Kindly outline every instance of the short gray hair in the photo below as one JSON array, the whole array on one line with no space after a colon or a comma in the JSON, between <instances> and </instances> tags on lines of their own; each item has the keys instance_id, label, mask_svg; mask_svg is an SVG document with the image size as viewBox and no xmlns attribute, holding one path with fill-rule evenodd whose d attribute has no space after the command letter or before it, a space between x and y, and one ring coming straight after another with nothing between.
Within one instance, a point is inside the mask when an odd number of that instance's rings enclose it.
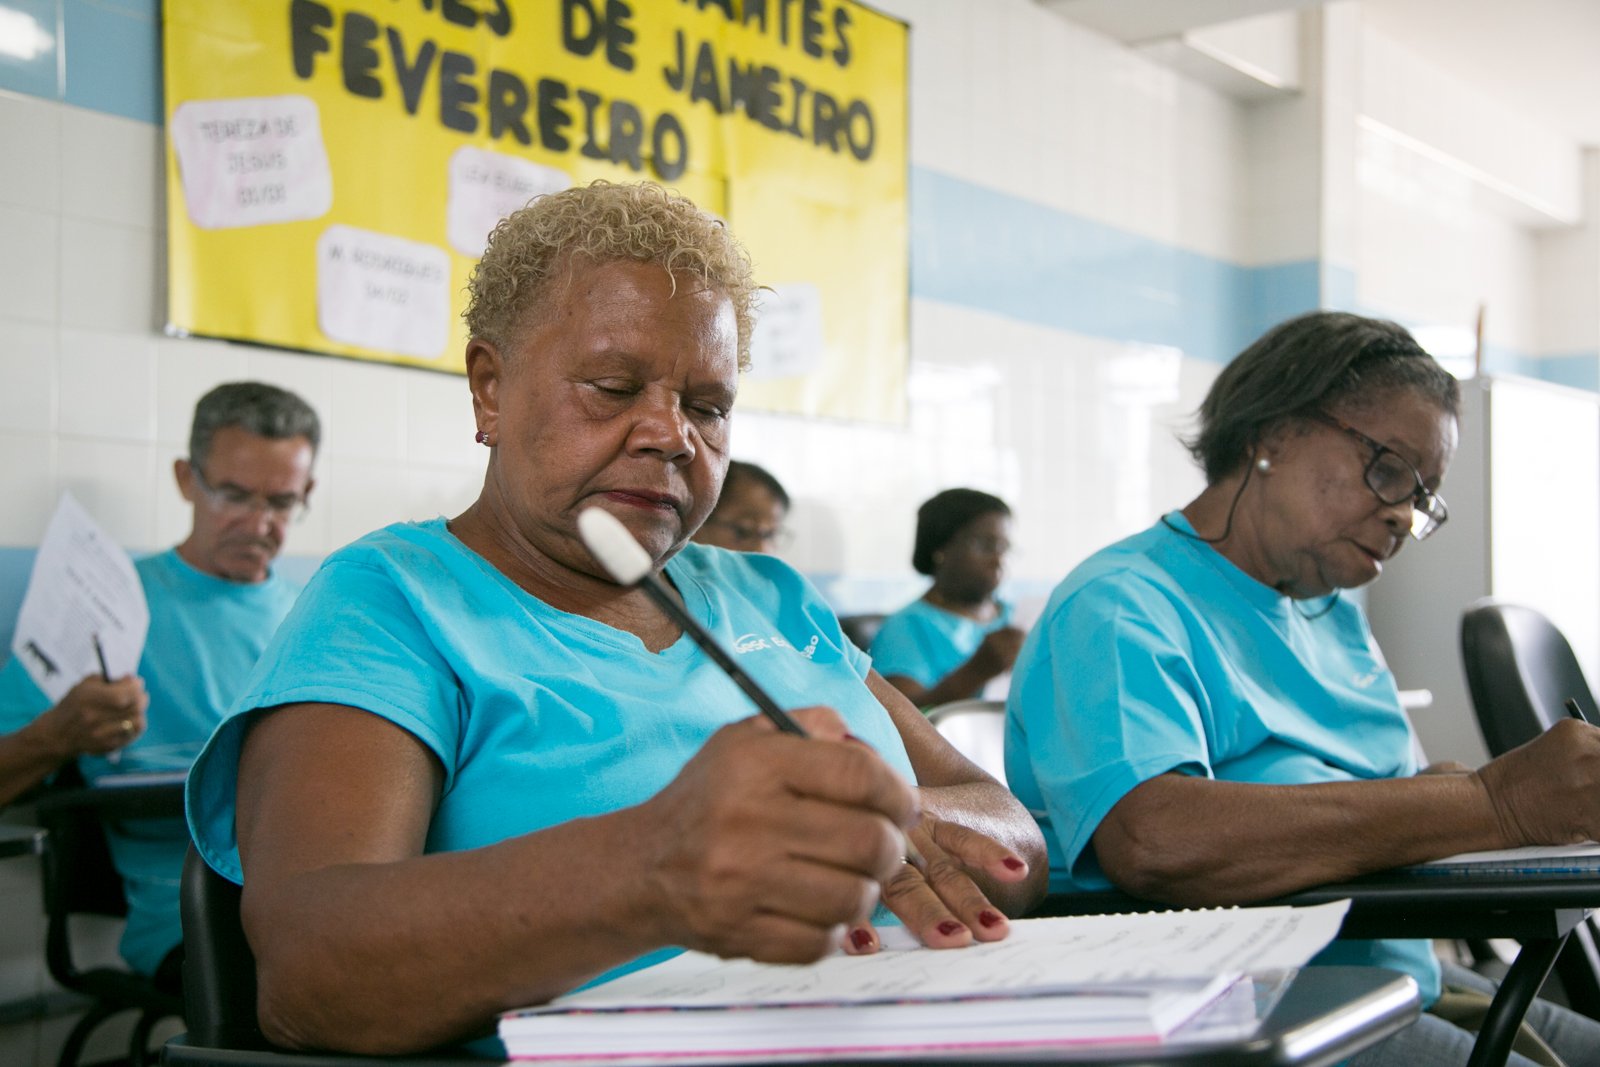
<instances>
[{"instance_id":1,"label":"short gray hair","mask_svg":"<svg viewBox=\"0 0 1600 1067\"><path fill-rule=\"evenodd\" d=\"M236 427L254 435L271 439L307 438L314 456L320 444L320 420L309 404L293 392L266 383L247 381L221 384L205 394L196 405L189 441L189 459L196 466L204 468L215 433L225 428Z\"/></svg>"},{"instance_id":2,"label":"short gray hair","mask_svg":"<svg viewBox=\"0 0 1600 1067\"><path fill-rule=\"evenodd\" d=\"M1279 323L1233 360L1214 381L1199 410L1200 431L1184 443L1204 470L1207 483L1212 485L1241 469L1252 456L1257 443L1274 427L1292 420L1345 407L1358 409L1391 390L1412 390L1452 418L1458 415L1460 391L1457 380L1426 352L1406 329L1393 322L1337 311L1316 311Z\"/></svg>"},{"instance_id":3,"label":"short gray hair","mask_svg":"<svg viewBox=\"0 0 1600 1067\"><path fill-rule=\"evenodd\" d=\"M622 183L600 180L538 197L504 219L491 232L487 249L473 270L468 285L468 305L462 314L471 335L505 348L530 318L553 313L543 305L554 283L579 255L591 262L630 261L660 265L675 282L680 271L729 298L736 318L738 366L748 371L757 291L750 256L722 222L683 197L650 182Z\"/></svg>"}]
</instances>

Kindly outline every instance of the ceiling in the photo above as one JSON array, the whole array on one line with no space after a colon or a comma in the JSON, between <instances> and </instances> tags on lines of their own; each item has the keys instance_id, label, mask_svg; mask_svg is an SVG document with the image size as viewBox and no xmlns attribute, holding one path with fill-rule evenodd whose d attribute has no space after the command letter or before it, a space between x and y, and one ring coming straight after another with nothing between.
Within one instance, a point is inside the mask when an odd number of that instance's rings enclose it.
<instances>
[{"instance_id":1,"label":"ceiling","mask_svg":"<svg viewBox=\"0 0 1600 1067\"><path fill-rule=\"evenodd\" d=\"M1462 79L1583 144L1600 146L1600 0L1360 0L1364 21L1429 64ZM1043 7L1128 43L1148 42L1199 27L1277 11L1317 5L1322 0L1038 0Z\"/></svg>"},{"instance_id":2,"label":"ceiling","mask_svg":"<svg viewBox=\"0 0 1600 1067\"><path fill-rule=\"evenodd\" d=\"M1528 114L1590 146L1600 146L1600 2L1593 0L1379 0L1362 0L1364 21L1426 61L1478 86L1516 111Z\"/></svg>"}]
</instances>

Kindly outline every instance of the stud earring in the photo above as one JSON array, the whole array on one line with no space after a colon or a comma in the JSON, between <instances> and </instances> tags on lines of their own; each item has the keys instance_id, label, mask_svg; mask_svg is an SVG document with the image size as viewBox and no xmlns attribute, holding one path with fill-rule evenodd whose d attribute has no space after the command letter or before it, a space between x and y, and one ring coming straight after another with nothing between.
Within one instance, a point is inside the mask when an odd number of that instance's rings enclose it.
<instances>
[{"instance_id":1,"label":"stud earring","mask_svg":"<svg viewBox=\"0 0 1600 1067\"><path fill-rule=\"evenodd\" d=\"M1256 460L1255 465L1257 471L1263 473L1268 472L1271 468L1271 464L1268 458L1264 456Z\"/></svg>"},{"instance_id":2,"label":"stud earring","mask_svg":"<svg viewBox=\"0 0 1600 1067\"><path fill-rule=\"evenodd\" d=\"M478 430L475 436L476 443L486 446L490 444L490 438L488 433L483 430Z\"/></svg>"}]
</instances>

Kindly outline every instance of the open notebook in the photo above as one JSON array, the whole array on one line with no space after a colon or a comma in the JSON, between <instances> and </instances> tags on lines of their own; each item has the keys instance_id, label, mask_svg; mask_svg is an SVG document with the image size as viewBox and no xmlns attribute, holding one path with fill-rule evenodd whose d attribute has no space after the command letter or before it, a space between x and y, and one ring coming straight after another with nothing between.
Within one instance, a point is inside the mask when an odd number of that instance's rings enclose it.
<instances>
[{"instance_id":1,"label":"open notebook","mask_svg":"<svg viewBox=\"0 0 1600 1067\"><path fill-rule=\"evenodd\" d=\"M1343 901L1310 908L1283 907L1019 920L1006 940L954 950L897 947L885 931L885 950L869 957L835 955L806 967L723 960L694 951L539 1007L505 1014L498 1033L510 1057L529 1060L725 1062L840 1056L913 1056L934 1053L992 1053L1098 1044L1158 1043L1206 1008L1231 997L1244 973L1300 967L1333 938L1347 908Z\"/></svg>"}]
</instances>

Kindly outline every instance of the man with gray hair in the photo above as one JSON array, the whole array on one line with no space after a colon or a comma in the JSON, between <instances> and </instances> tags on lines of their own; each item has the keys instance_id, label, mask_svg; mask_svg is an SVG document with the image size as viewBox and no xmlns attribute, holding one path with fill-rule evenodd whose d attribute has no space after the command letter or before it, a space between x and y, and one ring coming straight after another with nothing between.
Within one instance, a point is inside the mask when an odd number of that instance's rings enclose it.
<instances>
[{"instance_id":1,"label":"man with gray hair","mask_svg":"<svg viewBox=\"0 0 1600 1067\"><path fill-rule=\"evenodd\" d=\"M197 402L187 456L173 463L178 489L193 511L191 531L181 544L135 563L150 610L150 626L137 674L109 680L88 675L52 707L15 657L0 672L0 804L5 804L75 760L86 779L136 771L185 771L228 709L299 591L271 571L289 526L304 511L313 485L312 466L321 435L315 410L291 392L264 383L240 382L217 386ZM180 938L178 880L189 836L179 820L165 830L143 824L137 837L111 830L108 837L130 907L120 952L134 969L177 987Z\"/></svg>"}]
</instances>

